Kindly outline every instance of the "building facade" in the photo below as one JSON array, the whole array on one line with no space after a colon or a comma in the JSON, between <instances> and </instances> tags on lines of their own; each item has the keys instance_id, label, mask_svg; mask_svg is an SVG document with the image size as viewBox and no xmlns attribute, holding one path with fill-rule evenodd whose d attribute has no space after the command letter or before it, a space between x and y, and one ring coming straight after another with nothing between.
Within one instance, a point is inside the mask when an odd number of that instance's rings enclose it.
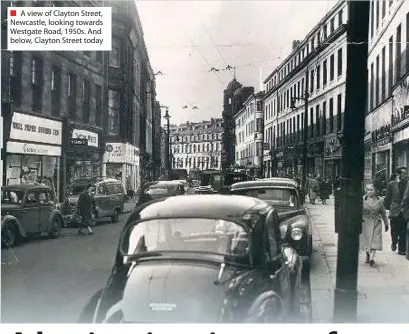
<instances>
[{"instance_id":1,"label":"building facade","mask_svg":"<svg viewBox=\"0 0 409 334\"><path fill-rule=\"evenodd\" d=\"M341 148L345 90L346 56L346 31L347 13L345 1L340 1L332 9L312 30L303 41L294 41L292 53L265 79L264 118L265 126L264 130L265 144L270 150L265 150L264 163L264 176L280 176L295 174L301 176L302 170L302 158L303 132L306 127L308 134L308 163L307 172L327 177L331 179L340 174ZM305 101L308 108L308 122L304 128Z\"/></svg>"},{"instance_id":2,"label":"building facade","mask_svg":"<svg viewBox=\"0 0 409 334\"><path fill-rule=\"evenodd\" d=\"M159 102L155 102L153 117L153 134L152 151L153 171L152 169L153 176L153 180L157 180L161 175L161 142L162 130L161 126L162 114L160 104Z\"/></svg>"},{"instance_id":3,"label":"building facade","mask_svg":"<svg viewBox=\"0 0 409 334\"><path fill-rule=\"evenodd\" d=\"M202 170L211 169L221 170L221 163L222 141L223 133L223 120L213 118L209 121L195 122L188 122L178 125L172 125L170 128L170 138L171 164L172 168L179 168L186 169L188 172L193 169L198 169Z\"/></svg>"},{"instance_id":4,"label":"building facade","mask_svg":"<svg viewBox=\"0 0 409 334\"><path fill-rule=\"evenodd\" d=\"M244 101L243 106L234 116L235 124L235 137L236 141L235 146L235 167L247 170L251 175L258 176L262 176L262 169L263 149L262 149L264 133L263 126L264 119L263 118L263 91L248 97L246 101Z\"/></svg>"},{"instance_id":5,"label":"building facade","mask_svg":"<svg viewBox=\"0 0 409 334\"><path fill-rule=\"evenodd\" d=\"M105 123L103 106L105 105L106 52L10 52L2 51L2 107L8 110L4 122L6 129L3 145L6 149L3 155L3 184L18 184L37 181L46 183L53 188L60 201L64 195L64 185L75 179L101 175L102 157L105 146ZM7 6L65 6L82 5L77 3L58 1L22 1L18 2L2 2L2 15L7 15ZM7 24L2 24L2 40L7 42ZM89 1L88 6L102 6L102 1ZM1 22L6 22L3 16Z\"/></svg>"},{"instance_id":6,"label":"building facade","mask_svg":"<svg viewBox=\"0 0 409 334\"><path fill-rule=\"evenodd\" d=\"M366 118L365 159L365 182L367 183L376 178L386 183L396 167L408 166L409 160L409 52L408 46L409 40L409 1L397 0L399 1L371 1L369 36L368 81L368 113Z\"/></svg>"}]
</instances>

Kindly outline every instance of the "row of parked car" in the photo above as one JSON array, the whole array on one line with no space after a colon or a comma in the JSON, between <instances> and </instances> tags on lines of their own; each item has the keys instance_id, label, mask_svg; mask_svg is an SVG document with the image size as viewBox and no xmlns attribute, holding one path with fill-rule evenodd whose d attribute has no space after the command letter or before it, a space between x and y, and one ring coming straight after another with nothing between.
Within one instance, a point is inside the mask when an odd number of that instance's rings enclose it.
<instances>
[{"instance_id":1,"label":"row of parked car","mask_svg":"<svg viewBox=\"0 0 409 334\"><path fill-rule=\"evenodd\" d=\"M62 228L78 225L77 204L80 193L84 191L88 184L93 183L96 189L95 198L97 206L97 211L95 215L94 224L98 219L110 218L113 223L117 222L121 213L123 212L125 200L125 192L122 184L119 180L111 179L96 178L91 180L77 180L70 185L67 189L67 195L64 203L57 203L54 192L47 186L41 184L11 185L2 187L1 209L2 225L1 233L2 239L2 246L12 247L21 240L31 237L45 234L52 238L59 238Z\"/></svg>"},{"instance_id":2,"label":"row of parked car","mask_svg":"<svg viewBox=\"0 0 409 334\"><path fill-rule=\"evenodd\" d=\"M220 194L207 187L185 189L184 184L178 181L160 181L145 185L134 211L128 219L120 238L114 266L106 285L100 289L91 297L81 313L79 322L84 323L234 323L264 323L307 322L312 321L302 299L304 294L302 281L304 269L309 267L312 249L311 221L300 194L298 185L294 180L274 178L254 181L239 182L230 186L230 194Z\"/></svg>"}]
</instances>

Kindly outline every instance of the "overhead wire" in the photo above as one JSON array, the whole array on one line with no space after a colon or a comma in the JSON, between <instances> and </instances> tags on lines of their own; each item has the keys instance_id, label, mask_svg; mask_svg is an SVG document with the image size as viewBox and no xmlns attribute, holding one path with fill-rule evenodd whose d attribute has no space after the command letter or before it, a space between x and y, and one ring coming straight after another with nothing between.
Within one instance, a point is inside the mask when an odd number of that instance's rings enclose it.
<instances>
[{"instance_id":1,"label":"overhead wire","mask_svg":"<svg viewBox=\"0 0 409 334\"><path fill-rule=\"evenodd\" d=\"M235 74L231 73L231 66L228 64L223 56L220 51L212 37L206 26L200 17L199 16L199 20L206 33L212 42L214 47L223 61L227 69L229 70L230 74L232 74L233 78L235 78ZM235 72L235 67L233 67L234 69Z\"/></svg>"}]
</instances>

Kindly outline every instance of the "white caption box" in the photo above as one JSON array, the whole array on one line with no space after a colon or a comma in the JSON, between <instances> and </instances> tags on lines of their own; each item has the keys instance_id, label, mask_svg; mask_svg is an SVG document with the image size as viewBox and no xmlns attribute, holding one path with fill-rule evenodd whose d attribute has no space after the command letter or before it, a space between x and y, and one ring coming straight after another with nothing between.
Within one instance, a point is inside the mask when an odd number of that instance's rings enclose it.
<instances>
[{"instance_id":1,"label":"white caption box","mask_svg":"<svg viewBox=\"0 0 409 334\"><path fill-rule=\"evenodd\" d=\"M111 7L16 7L12 8L8 8L8 51L111 51L112 45L112 14Z\"/></svg>"}]
</instances>

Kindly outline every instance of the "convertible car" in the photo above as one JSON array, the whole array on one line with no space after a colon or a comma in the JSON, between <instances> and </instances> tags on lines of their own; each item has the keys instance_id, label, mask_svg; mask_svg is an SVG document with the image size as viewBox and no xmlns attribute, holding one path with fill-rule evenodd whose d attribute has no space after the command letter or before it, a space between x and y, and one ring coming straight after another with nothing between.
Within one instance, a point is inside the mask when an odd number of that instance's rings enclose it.
<instances>
[{"instance_id":1,"label":"convertible car","mask_svg":"<svg viewBox=\"0 0 409 334\"><path fill-rule=\"evenodd\" d=\"M251 197L223 195L185 195L158 199L142 205L130 216L121 235L114 266L106 286L92 296L80 315L79 323L276 323L304 321L301 300L301 282L302 262L294 249L282 243L276 210L266 202Z\"/></svg>"},{"instance_id":2,"label":"convertible car","mask_svg":"<svg viewBox=\"0 0 409 334\"><path fill-rule=\"evenodd\" d=\"M313 242L312 235L311 219L300 195L300 191L298 183L292 179L280 178L270 178L264 180L241 182L232 185L231 194L248 196L264 200L273 206L277 210L280 222L280 229L283 242L287 243L293 247L303 259L305 269L309 268L312 251Z\"/></svg>"}]
</instances>

